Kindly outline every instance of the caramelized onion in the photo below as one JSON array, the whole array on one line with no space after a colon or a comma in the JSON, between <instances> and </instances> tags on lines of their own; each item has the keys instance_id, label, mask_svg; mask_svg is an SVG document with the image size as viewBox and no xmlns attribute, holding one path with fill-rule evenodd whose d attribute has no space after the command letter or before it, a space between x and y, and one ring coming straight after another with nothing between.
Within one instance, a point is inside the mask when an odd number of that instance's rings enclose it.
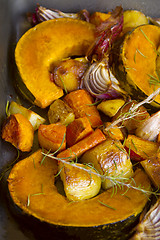
<instances>
[{"instance_id":1,"label":"caramelized onion","mask_svg":"<svg viewBox=\"0 0 160 240\"><path fill-rule=\"evenodd\" d=\"M103 59L103 61L94 63L89 67L84 76L84 85L85 87L91 95L97 98L102 99L113 99L126 94L126 92L120 88L118 80L115 78L108 66L107 61L106 59Z\"/></svg>"}]
</instances>

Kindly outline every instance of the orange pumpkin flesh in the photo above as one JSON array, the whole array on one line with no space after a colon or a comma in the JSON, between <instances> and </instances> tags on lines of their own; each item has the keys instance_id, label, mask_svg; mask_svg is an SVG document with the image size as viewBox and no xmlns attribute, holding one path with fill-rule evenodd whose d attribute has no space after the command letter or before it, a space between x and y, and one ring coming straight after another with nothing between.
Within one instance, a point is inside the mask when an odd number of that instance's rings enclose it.
<instances>
[{"instance_id":1,"label":"orange pumpkin flesh","mask_svg":"<svg viewBox=\"0 0 160 240\"><path fill-rule=\"evenodd\" d=\"M128 34L123 44L121 57L125 68L127 84L125 80L126 90L132 96L134 87L138 92L138 89L146 95L148 96L153 93L153 91L157 89L160 86L156 84L151 84L151 80L153 82L154 79L159 79L156 70L157 49L158 49L160 41L160 27L153 25L145 25L137 27L132 33ZM160 104L160 94L155 99L156 103ZM132 88L126 88L128 83Z\"/></svg>"},{"instance_id":2,"label":"orange pumpkin flesh","mask_svg":"<svg viewBox=\"0 0 160 240\"><path fill-rule=\"evenodd\" d=\"M15 54L16 63L22 80L30 92L34 95L35 99L35 104L43 108L47 107L49 105L56 99L60 98L63 94L63 90L54 84L50 79L50 71L52 66L57 62L69 56L76 55L85 55L86 52L91 43L94 41L94 31L95 27L91 24L84 21L65 18L60 19L56 19L48 21L41 23L27 31L21 38L18 43L16 47Z\"/></svg>"},{"instance_id":3,"label":"orange pumpkin flesh","mask_svg":"<svg viewBox=\"0 0 160 240\"><path fill-rule=\"evenodd\" d=\"M112 189L103 192L91 199L75 202L71 202L64 196L59 193L55 184L55 180L54 176L57 172L57 163L54 159L46 158L42 164L43 155L41 154L41 150L39 150L29 157L17 163L12 169L8 178L8 185L10 194L15 204L19 206L24 212L37 218L42 221L55 225L62 226L87 227L99 226L103 225L105 226L125 220L132 216L136 217L142 210L148 200L147 196L140 191L136 191L131 188L127 191L127 194L122 195L126 191L126 187L122 190L118 188L117 193L112 195ZM146 189L150 189L150 183L148 177L142 170L138 170L135 174L134 179L137 186L141 185ZM101 204L101 202L110 206L115 209L114 210Z\"/></svg>"}]
</instances>

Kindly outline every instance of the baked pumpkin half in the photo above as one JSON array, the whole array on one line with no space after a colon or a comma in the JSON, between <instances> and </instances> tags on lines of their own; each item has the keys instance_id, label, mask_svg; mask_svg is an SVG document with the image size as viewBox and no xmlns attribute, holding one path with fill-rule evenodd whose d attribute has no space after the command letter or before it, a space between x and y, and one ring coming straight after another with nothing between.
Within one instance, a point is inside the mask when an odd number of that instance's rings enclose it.
<instances>
[{"instance_id":1,"label":"baked pumpkin half","mask_svg":"<svg viewBox=\"0 0 160 240\"><path fill-rule=\"evenodd\" d=\"M157 73L157 57L160 53L158 49L160 42L160 27L153 25L143 25L136 28L130 33L126 37L123 43L121 55L122 62L125 72L125 81L121 82L126 91L133 97L137 96L139 99L142 95L145 97L151 95L159 86L159 81L160 83L159 77ZM154 106L160 107L160 95L158 95L153 103Z\"/></svg>"},{"instance_id":2,"label":"baked pumpkin half","mask_svg":"<svg viewBox=\"0 0 160 240\"><path fill-rule=\"evenodd\" d=\"M94 41L94 31L95 27L91 24L84 21L80 20L65 18L61 18L43 22L28 30L20 39L17 44L15 51L15 58L18 69L22 80L25 85L35 98L34 103L42 108L44 108L51 104L54 100L59 98L63 95L63 91L60 87L56 86L50 78L50 73L51 69L55 63L63 59L73 55L78 56L85 55L86 52L91 43Z\"/></svg>"},{"instance_id":3,"label":"baked pumpkin half","mask_svg":"<svg viewBox=\"0 0 160 240\"><path fill-rule=\"evenodd\" d=\"M143 209L147 202L148 198L145 194L140 191L129 188L127 192L125 187L122 189L118 188L116 193L113 195L113 189L101 192L97 196L90 199L73 202L70 202L58 189L54 176L57 172L57 162L51 158L47 157L44 159L40 149L25 159L18 162L12 169L8 178L8 186L10 195L14 203L22 210L22 214L24 213L33 217L37 220L38 219L40 224L44 222L56 227L56 229L65 229L72 237L74 236L79 237L73 239L129 239L125 236L129 234L129 228L134 226L135 221ZM148 190L150 187L150 182L146 174L142 170L138 169L135 173L134 180L137 186L141 186Z\"/></svg>"}]
</instances>

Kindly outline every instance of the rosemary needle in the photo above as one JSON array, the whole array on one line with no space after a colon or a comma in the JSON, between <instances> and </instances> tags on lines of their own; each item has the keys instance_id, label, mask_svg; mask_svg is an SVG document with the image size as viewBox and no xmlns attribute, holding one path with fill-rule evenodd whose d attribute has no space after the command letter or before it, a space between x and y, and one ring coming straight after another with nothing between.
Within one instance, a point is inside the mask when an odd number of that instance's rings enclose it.
<instances>
[{"instance_id":1,"label":"rosemary needle","mask_svg":"<svg viewBox=\"0 0 160 240\"><path fill-rule=\"evenodd\" d=\"M113 210L117 210L111 206L104 203L98 200L98 202L106 207L107 207Z\"/></svg>"}]
</instances>

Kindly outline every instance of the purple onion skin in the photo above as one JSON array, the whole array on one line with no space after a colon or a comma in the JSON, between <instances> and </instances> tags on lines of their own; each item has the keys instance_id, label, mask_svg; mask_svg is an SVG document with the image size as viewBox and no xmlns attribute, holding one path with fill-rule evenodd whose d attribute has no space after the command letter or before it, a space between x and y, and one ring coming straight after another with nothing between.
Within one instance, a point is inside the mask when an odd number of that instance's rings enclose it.
<instances>
[{"instance_id":1,"label":"purple onion skin","mask_svg":"<svg viewBox=\"0 0 160 240\"><path fill-rule=\"evenodd\" d=\"M122 95L114 89L108 89L106 93L98 94L95 95L93 94L90 95L94 95L92 96L98 99L109 100L119 98L123 97L122 96Z\"/></svg>"},{"instance_id":2,"label":"purple onion skin","mask_svg":"<svg viewBox=\"0 0 160 240\"><path fill-rule=\"evenodd\" d=\"M105 21L100 24L96 29L96 40L88 51L87 56L88 60L92 61L92 56L96 56L96 60L101 61L104 57L105 55L109 54L110 48L113 43L118 37L122 31L123 27L123 10L121 6L119 6L115 8L110 17Z\"/></svg>"},{"instance_id":3,"label":"purple onion skin","mask_svg":"<svg viewBox=\"0 0 160 240\"><path fill-rule=\"evenodd\" d=\"M31 24L33 26L38 25L36 24L40 23L44 21L46 21L45 16L45 9L43 13L44 14L40 14L40 10L38 9L42 6L38 5L37 8L36 8L34 13L29 13L28 16L28 20ZM90 13L85 9L84 9L77 13L77 15L78 18L87 22L89 22L90 18ZM58 10L52 9L48 9L51 11L55 12L59 13L57 12L63 13ZM49 18L47 14L47 19L50 20L54 18L56 18L51 16L51 14ZM46 9L47 11L47 8Z\"/></svg>"}]
</instances>

